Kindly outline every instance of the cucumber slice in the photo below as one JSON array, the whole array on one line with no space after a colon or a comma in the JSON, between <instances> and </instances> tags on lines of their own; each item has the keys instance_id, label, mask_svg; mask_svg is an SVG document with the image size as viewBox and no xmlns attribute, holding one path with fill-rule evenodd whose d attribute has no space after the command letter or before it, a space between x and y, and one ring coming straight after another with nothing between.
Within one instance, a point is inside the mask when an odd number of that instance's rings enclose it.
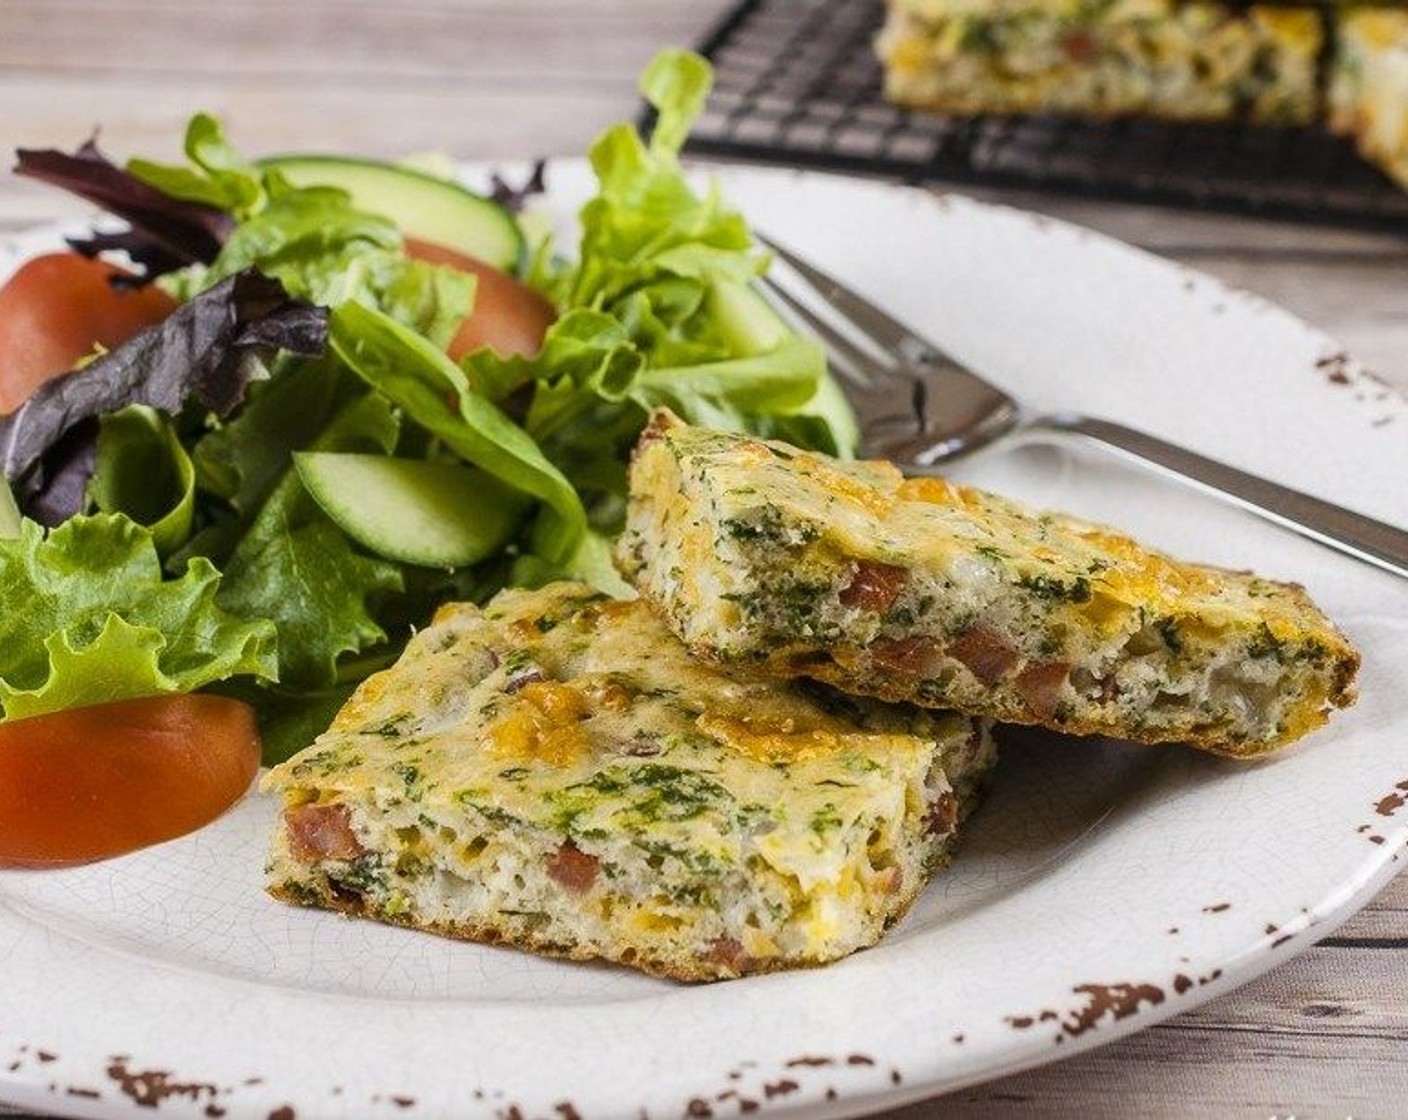
<instances>
[{"instance_id":1,"label":"cucumber slice","mask_svg":"<svg viewBox=\"0 0 1408 1120\"><path fill-rule=\"evenodd\" d=\"M302 483L327 515L354 540L375 553L391 560L429 567L454 568L474 563L500 552L513 537L530 499L481 471L457 464L362 454L300 451L293 456Z\"/></svg>"},{"instance_id":2,"label":"cucumber slice","mask_svg":"<svg viewBox=\"0 0 1408 1120\"><path fill-rule=\"evenodd\" d=\"M316 155L283 155L260 160L260 167L282 173L294 186L333 186L347 191L356 207L392 219L406 236L453 249L515 274L525 257L525 241L515 218L501 205L449 181L390 164L368 160Z\"/></svg>"}]
</instances>

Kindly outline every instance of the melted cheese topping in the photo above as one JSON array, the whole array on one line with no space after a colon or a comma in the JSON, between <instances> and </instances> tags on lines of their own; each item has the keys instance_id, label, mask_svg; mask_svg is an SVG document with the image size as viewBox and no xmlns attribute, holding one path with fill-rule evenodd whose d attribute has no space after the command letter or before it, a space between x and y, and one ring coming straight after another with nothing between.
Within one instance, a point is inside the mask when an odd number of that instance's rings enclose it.
<instances>
[{"instance_id":1,"label":"melted cheese topping","mask_svg":"<svg viewBox=\"0 0 1408 1120\"><path fill-rule=\"evenodd\" d=\"M541 762L560 767L576 762L588 748L589 740L580 723L590 714L592 706L585 695L575 687L565 684L533 682L524 685L517 693L510 707L486 726L485 735L496 756L501 758Z\"/></svg>"}]
</instances>

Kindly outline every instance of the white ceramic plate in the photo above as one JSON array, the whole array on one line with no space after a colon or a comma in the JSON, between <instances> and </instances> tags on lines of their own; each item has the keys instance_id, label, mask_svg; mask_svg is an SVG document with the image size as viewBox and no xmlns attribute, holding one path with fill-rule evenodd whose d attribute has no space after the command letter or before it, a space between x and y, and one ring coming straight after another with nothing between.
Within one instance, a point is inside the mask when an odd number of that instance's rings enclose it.
<instances>
[{"instance_id":1,"label":"white ceramic plate","mask_svg":"<svg viewBox=\"0 0 1408 1120\"><path fill-rule=\"evenodd\" d=\"M1343 920L1389 876L1405 842L1408 792L1408 584L1104 459L1030 449L964 464L963 477L1120 524L1175 552L1304 582L1364 651L1361 703L1275 762L1241 766L1183 752L1015 736L956 862L881 945L831 967L702 987L682 987L611 968L564 964L283 906L261 894L262 852L275 807L255 796L202 833L125 858L61 873L0 873L0 1100L89 1117L125 1116L150 1103L163 1115L221 1117L726 1117L759 1111L811 1117L855 1115L1070 1054L1181 1012L1283 961ZM867 182L783 172L728 170L723 186L757 225L878 298L957 354L1039 405L1081 408L1123 420L1398 524L1408 524L1408 402L1357 370L1330 339L1273 306L1090 233L1023 213ZM567 206L588 189L583 166L554 167L555 199Z\"/></svg>"}]
</instances>

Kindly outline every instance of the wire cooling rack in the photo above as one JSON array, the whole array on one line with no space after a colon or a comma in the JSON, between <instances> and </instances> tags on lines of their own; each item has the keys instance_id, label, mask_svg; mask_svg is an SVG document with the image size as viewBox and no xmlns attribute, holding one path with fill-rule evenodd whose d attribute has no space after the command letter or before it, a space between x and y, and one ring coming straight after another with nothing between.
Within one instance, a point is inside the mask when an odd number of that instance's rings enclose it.
<instances>
[{"instance_id":1,"label":"wire cooling rack","mask_svg":"<svg viewBox=\"0 0 1408 1120\"><path fill-rule=\"evenodd\" d=\"M881 72L871 45L885 14L880 0L741 0L700 46L716 67L715 91L689 142L691 152L905 178L1059 189L1099 197L1170 203L1375 228L1408 229L1408 195L1356 156L1351 144L1320 129L1139 120L1087 121L1062 117L944 117L904 111L886 103L881 96Z\"/></svg>"}]
</instances>

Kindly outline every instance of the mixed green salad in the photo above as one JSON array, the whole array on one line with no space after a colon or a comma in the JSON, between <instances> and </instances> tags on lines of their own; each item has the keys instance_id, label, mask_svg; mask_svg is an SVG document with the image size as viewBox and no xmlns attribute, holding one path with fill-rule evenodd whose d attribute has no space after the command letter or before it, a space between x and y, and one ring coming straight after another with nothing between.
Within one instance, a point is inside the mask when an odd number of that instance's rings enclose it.
<instances>
[{"instance_id":1,"label":"mixed green salad","mask_svg":"<svg viewBox=\"0 0 1408 1120\"><path fill-rule=\"evenodd\" d=\"M714 190L695 192L677 157L711 84L708 64L688 52L664 51L643 73L642 90L658 114L648 143L628 124L611 127L590 148L598 191L582 208L576 248L536 235L512 207L416 170L352 160L292 157L252 162L234 151L211 116L191 120L182 167L137 160L117 169L89 146L74 156L23 152L19 169L76 190L127 220L121 231L102 226L81 249L122 249L178 302L169 318L41 387L0 424L5 480L0 494L0 705L7 720L149 694L215 689L254 704L269 761L284 757L319 733L358 681L387 664L438 603L570 575L619 591L607 544L624 516L626 456L650 409L665 404L690 421L771 435L844 456L854 450L855 424L815 342L792 333L749 286L768 265L741 216ZM431 241L509 272L549 304L551 322L535 353L476 346L452 358L452 344L493 277L408 250L415 241Z\"/></svg>"}]
</instances>

